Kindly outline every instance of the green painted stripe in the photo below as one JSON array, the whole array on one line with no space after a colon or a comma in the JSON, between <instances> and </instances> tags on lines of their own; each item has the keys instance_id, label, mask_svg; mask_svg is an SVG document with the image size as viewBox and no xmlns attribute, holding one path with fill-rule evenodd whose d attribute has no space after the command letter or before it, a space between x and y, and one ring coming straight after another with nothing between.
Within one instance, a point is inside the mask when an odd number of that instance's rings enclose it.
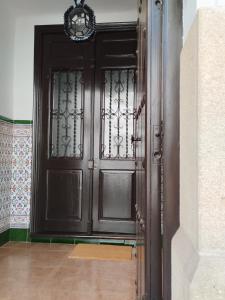
<instances>
[{"instance_id":1,"label":"green painted stripe","mask_svg":"<svg viewBox=\"0 0 225 300\"><path fill-rule=\"evenodd\" d=\"M26 124L31 125L33 124L33 121L31 120L15 120L14 119L13 124L17 124L26 125Z\"/></svg>"},{"instance_id":2,"label":"green painted stripe","mask_svg":"<svg viewBox=\"0 0 225 300\"><path fill-rule=\"evenodd\" d=\"M8 123L22 125L32 125L33 123L33 121L31 120L13 120L9 118L5 117L1 115L0 116L0 120Z\"/></svg>"},{"instance_id":3,"label":"green painted stripe","mask_svg":"<svg viewBox=\"0 0 225 300\"><path fill-rule=\"evenodd\" d=\"M0 119L1 121L5 121L5 122L13 124L13 120L8 118L1 115L0 114Z\"/></svg>"},{"instance_id":4,"label":"green painted stripe","mask_svg":"<svg viewBox=\"0 0 225 300\"><path fill-rule=\"evenodd\" d=\"M6 231L0 234L0 246L1 246L9 241L9 234L10 230L6 230Z\"/></svg>"}]
</instances>

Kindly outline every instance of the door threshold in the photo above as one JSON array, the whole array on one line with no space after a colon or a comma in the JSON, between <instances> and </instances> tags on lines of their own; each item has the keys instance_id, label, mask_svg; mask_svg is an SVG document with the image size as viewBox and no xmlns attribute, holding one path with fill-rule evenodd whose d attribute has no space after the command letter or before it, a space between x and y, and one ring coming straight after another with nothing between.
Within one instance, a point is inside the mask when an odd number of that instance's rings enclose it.
<instances>
[{"instance_id":1,"label":"door threshold","mask_svg":"<svg viewBox=\"0 0 225 300\"><path fill-rule=\"evenodd\" d=\"M61 239L84 239L101 239L120 240L136 240L136 236L134 235L126 235L108 234L94 234L90 235L82 234L70 234L66 233L64 234L62 233L58 234L50 232L46 232L48 233L30 233L30 237L33 238L45 238L54 239L58 238Z\"/></svg>"}]
</instances>

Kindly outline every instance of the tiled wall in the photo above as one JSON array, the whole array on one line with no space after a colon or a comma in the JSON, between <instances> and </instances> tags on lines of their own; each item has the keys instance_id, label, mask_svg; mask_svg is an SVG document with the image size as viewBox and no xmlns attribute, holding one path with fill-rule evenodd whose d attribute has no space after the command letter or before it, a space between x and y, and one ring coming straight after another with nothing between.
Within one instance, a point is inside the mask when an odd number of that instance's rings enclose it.
<instances>
[{"instance_id":1,"label":"tiled wall","mask_svg":"<svg viewBox=\"0 0 225 300\"><path fill-rule=\"evenodd\" d=\"M12 172L11 195L11 207L10 228L29 228L30 220L30 210L31 188L31 172L32 150L32 125L14 124L13 131L13 144L12 167Z\"/></svg>"},{"instance_id":2,"label":"tiled wall","mask_svg":"<svg viewBox=\"0 0 225 300\"><path fill-rule=\"evenodd\" d=\"M30 218L31 179L31 171L32 149L32 125L24 124L16 124L9 121L0 121L0 233L10 228L29 228Z\"/></svg>"},{"instance_id":3,"label":"tiled wall","mask_svg":"<svg viewBox=\"0 0 225 300\"><path fill-rule=\"evenodd\" d=\"M12 173L12 164L13 142L13 124L0 120L0 233L8 229L10 225L10 205L11 201L10 197L11 193Z\"/></svg>"}]
</instances>

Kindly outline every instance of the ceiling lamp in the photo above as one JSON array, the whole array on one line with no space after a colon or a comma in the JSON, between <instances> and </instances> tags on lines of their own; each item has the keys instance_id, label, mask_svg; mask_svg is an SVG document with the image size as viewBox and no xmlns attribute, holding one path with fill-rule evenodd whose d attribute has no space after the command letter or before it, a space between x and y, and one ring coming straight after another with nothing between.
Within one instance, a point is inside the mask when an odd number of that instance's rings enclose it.
<instances>
[{"instance_id":1,"label":"ceiling lamp","mask_svg":"<svg viewBox=\"0 0 225 300\"><path fill-rule=\"evenodd\" d=\"M67 36L72 40L76 42L85 41L89 39L93 36L96 31L96 22L94 13L92 9L86 4L84 4L85 0L74 0L75 2L75 6L76 7L72 6L65 12L64 17L64 29Z\"/></svg>"}]
</instances>

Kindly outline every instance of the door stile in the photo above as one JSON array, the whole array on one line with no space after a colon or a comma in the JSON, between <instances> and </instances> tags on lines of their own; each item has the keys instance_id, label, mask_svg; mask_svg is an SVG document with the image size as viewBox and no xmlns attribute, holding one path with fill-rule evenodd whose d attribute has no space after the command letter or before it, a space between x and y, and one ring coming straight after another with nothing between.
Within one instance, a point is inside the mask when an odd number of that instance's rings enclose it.
<instances>
[{"instance_id":1,"label":"door stile","mask_svg":"<svg viewBox=\"0 0 225 300\"><path fill-rule=\"evenodd\" d=\"M147 202L146 211L147 228L146 233L146 255L147 261L146 276L147 282L146 299L157 300L162 299L162 254L161 231L161 174L162 152L161 144L162 103L162 18L163 8L162 1L148 1L148 13L149 19L147 33L148 37L147 48L148 57L147 62L147 92L146 125L146 151L147 155L146 162L146 198Z\"/></svg>"}]
</instances>

